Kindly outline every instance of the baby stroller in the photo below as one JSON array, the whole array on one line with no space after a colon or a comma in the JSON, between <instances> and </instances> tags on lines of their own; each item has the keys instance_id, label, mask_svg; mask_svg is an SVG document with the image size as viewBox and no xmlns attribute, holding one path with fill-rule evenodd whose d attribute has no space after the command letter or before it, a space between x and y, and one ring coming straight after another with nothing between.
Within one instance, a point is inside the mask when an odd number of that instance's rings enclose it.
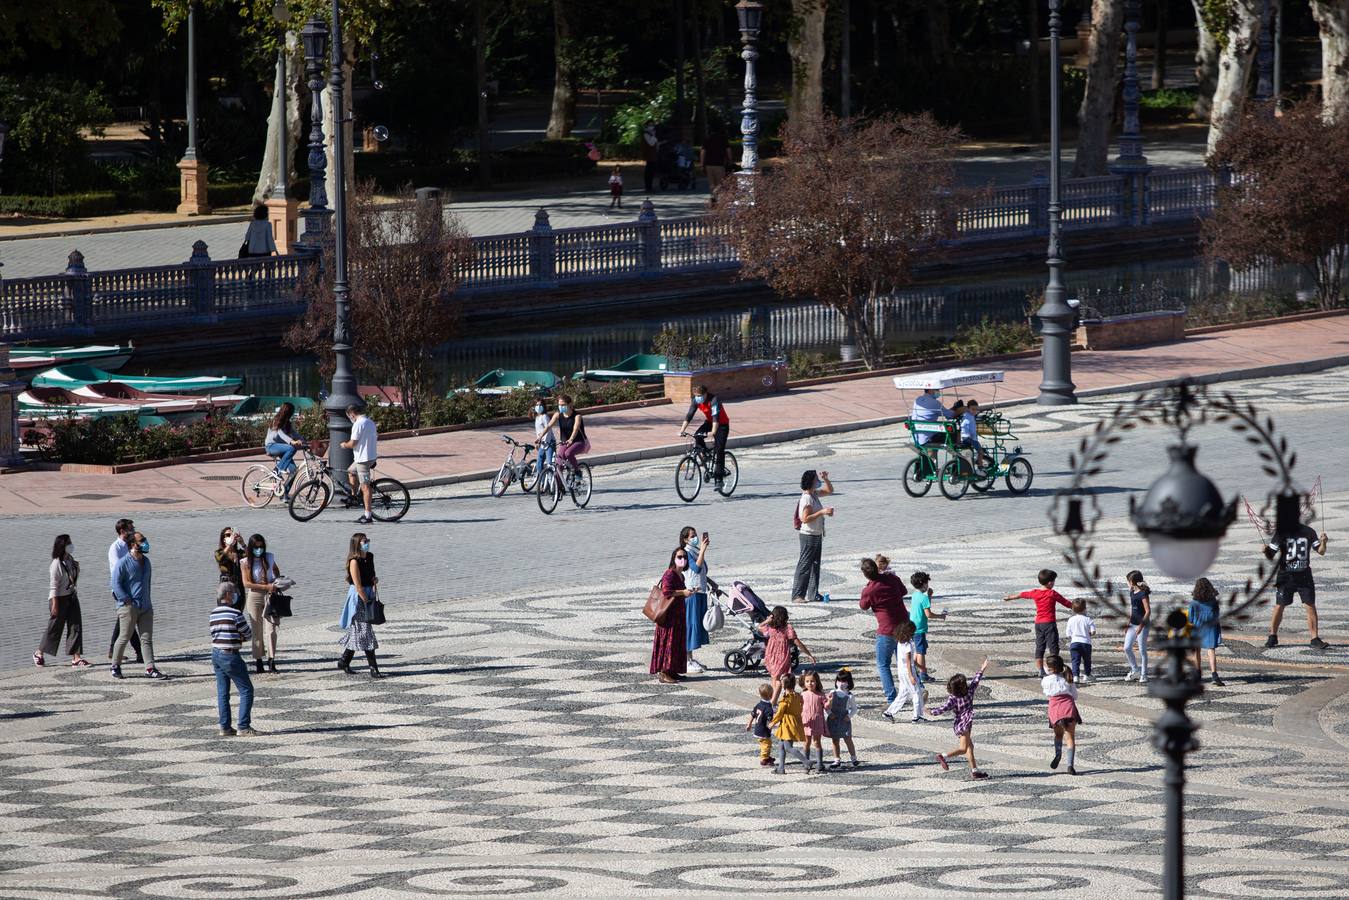
<instances>
[{"instance_id":1,"label":"baby stroller","mask_svg":"<svg viewBox=\"0 0 1349 900\"><path fill-rule=\"evenodd\" d=\"M657 154L657 170L660 190L665 190L672 186L684 190L692 190L696 188L695 157L692 149L686 142L674 140L664 140L659 143Z\"/></svg>"},{"instance_id":2,"label":"baby stroller","mask_svg":"<svg viewBox=\"0 0 1349 900\"><path fill-rule=\"evenodd\" d=\"M746 629L748 635L740 647L726 653L724 657L724 668L734 674L741 674L761 668L767 639L757 626L767 620L770 614L767 606L747 584L737 580L732 583L729 597L718 589L711 598L723 611ZM799 665L799 650L793 644L790 648L791 665L794 670Z\"/></svg>"}]
</instances>

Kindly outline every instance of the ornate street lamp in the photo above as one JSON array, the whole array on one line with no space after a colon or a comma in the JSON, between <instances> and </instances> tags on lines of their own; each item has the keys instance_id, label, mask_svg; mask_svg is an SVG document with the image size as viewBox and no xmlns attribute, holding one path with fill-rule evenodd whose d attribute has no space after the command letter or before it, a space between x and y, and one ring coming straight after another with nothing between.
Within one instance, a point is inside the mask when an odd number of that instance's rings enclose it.
<instances>
[{"instance_id":1,"label":"ornate street lamp","mask_svg":"<svg viewBox=\"0 0 1349 900\"><path fill-rule=\"evenodd\" d=\"M196 39L196 26L197 2L190 0L187 12L187 77L186 96L187 146L183 157L177 165L180 172L180 202L177 208L178 214L197 215L210 212L207 188L208 165L198 156L197 137Z\"/></svg>"},{"instance_id":2,"label":"ornate street lamp","mask_svg":"<svg viewBox=\"0 0 1349 900\"><path fill-rule=\"evenodd\" d=\"M741 0L735 6L742 43L742 58L746 64L741 126L742 140L742 154L739 177L750 178L758 173L759 163L757 141L760 129L757 102L757 83L756 62L758 58L757 44L762 22L763 4L757 0Z\"/></svg>"},{"instance_id":3,"label":"ornate street lamp","mask_svg":"<svg viewBox=\"0 0 1349 900\"><path fill-rule=\"evenodd\" d=\"M1260 12L1261 23L1257 44L1256 62L1257 76L1254 98L1259 105L1260 112L1264 115L1272 115L1274 111L1275 92L1274 85L1274 35L1272 23L1273 8L1273 0L1262 0Z\"/></svg>"},{"instance_id":4,"label":"ornate street lamp","mask_svg":"<svg viewBox=\"0 0 1349 900\"><path fill-rule=\"evenodd\" d=\"M1066 291L1062 280L1061 213L1060 188L1061 148L1060 103L1061 61L1060 56L1061 0L1048 0L1050 48L1050 135L1051 149L1049 194L1047 212L1049 235L1047 259L1049 278L1044 294L1044 302L1037 312L1042 324L1042 379L1037 402L1042 405L1067 405L1076 403L1075 387L1071 379L1070 344L1075 313L1065 298Z\"/></svg>"},{"instance_id":5,"label":"ornate street lamp","mask_svg":"<svg viewBox=\"0 0 1349 900\"><path fill-rule=\"evenodd\" d=\"M304 26L300 34L305 56L307 82L311 99L311 124L307 162L310 175L309 207L304 212L305 227L300 239L301 250L318 255L329 229L329 221L333 213L327 206L326 185L326 163L321 96L324 83L322 70L328 47L329 28L319 16L311 16Z\"/></svg>"},{"instance_id":6,"label":"ornate street lamp","mask_svg":"<svg viewBox=\"0 0 1349 900\"><path fill-rule=\"evenodd\" d=\"M1285 537L1297 532L1303 507L1291 477L1297 454L1289 453L1287 441L1276 436L1272 419L1262 420L1254 405L1238 403L1229 393L1211 395L1206 388L1183 383L1176 386L1143 393L1115 407L1069 457L1072 475L1070 486L1057 492L1049 513L1056 532L1069 540L1066 560L1077 569L1074 585L1089 590L1111 615L1128 617L1129 601L1109 578L1101 584L1101 567L1091 541L1102 514L1088 480L1100 473L1111 446L1138 425L1162 424L1176 429L1180 441L1169 449L1171 462L1167 471L1151 486L1141 503L1130 502L1130 515L1139 533L1147 539L1152 557L1161 573L1177 579L1192 579L1207 572L1236 513L1236 500L1225 502L1218 488L1193 466L1197 448L1187 441L1189 430L1196 424L1226 423L1256 448L1264 472L1278 481L1259 512L1262 519L1273 509L1276 517L1272 530L1279 557L1268 569L1263 561L1241 590L1229 593L1221 620L1249 619L1249 611L1263 600L1284 563ZM1188 669L1187 659L1199 649L1184 612L1176 608L1165 615L1166 637L1159 644L1166 658L1149 680L1149 693L1167 706L1155 724L1155 746L1165 755L1166 823L1163 876L1164 898L1178 900L1184 896L1184 807L1185 755L1198 747L1193 737L1197 727L1184 711L1188 702L1204 692L1197 673Z\"/></svg>"}]
</instances>

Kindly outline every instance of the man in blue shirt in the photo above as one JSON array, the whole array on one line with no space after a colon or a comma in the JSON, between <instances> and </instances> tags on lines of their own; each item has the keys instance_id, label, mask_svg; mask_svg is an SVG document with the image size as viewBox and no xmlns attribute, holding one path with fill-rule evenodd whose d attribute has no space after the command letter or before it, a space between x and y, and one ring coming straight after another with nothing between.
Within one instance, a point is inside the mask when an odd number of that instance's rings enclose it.
<instances>
[{"instance_id":1,"label":"man in blue shirt","mask_svg":"<svg viewBox=\"0 0 1349 900\"><path fill-rule=\"evenodd\" d=\"M914 400L911 411L911 419L915 421L928 422L934 422L944 418L949 418L953 417L953 411L942 404L940 398L942 393L936 389L927 389ZM916 442L920 445L925 445L935 440L938 435L931 433L917 433Z\"/></svg>"},{"instance_id":2,"label":"man in blue shirt","mask_svg":"<svg viewBox=\"0 0 1349 900\"><path fill-rule=\"evenodd\" d=\"M965 404L964 411L960 418L960 440L958 446L962 449L969 449L974 451L971 461L976 468L981 469L988 464L977 431L977 415L979 411L979 405L977 400L970 400Z\"/></svg>"},{"instance_id":3,"label":"man in blue shirt","mask_svg":"<svg viewBox=\"0 0 1349 900\"><path fill-rule=\"evenodd\" d=\"M112 582L115 577L117 565L129 552L129 542L135 530L133 520L124 518L117 521L115 527L117 538L109 547L108 560L110 575L110 592L112 589ZM135 654L138 663L143 663L143 653L139 638L133 631L130 637L130 644ZM108 657L110 661L121 630L120 621L115 620L114 627L109 646Z\"/></svg>"},{"instance_id":4,"label":"man in blue shirt","mask_svg":"<svg viewBox=\"0 0 1349 900\"><path fill-rule=\"evenodd\" d=\"M129 553L114 566L112 582L113 592L117 606L120 629L119 638L114 648L111 676L116 679L122 679L121 663L129 637L134 632L139 632L147 666L147 677L161 681L167 677L156 668L153 650L153 610L151 598L151 584L152 568L148 555L151 545L141 532L135 532L128 541Z\"/></svg>"}]
</instances>

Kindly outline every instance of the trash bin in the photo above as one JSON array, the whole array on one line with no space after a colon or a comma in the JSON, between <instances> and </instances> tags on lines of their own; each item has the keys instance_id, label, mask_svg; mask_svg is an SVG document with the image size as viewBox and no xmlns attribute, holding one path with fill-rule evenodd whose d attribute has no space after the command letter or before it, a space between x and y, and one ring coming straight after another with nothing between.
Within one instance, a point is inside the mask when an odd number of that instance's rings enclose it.
<instances>
[{"instance_id":1,"label":"trash bin","mask_svg":"<svg viewBox=\"0 0 1349 900\"><path fill-rule=\"evenodd\" d=\"M421 202L428 201L439 201L441 193L440 188L430 187L422 187L415 189L415 194L417 201Z\"/></svg>"}]
</instances>

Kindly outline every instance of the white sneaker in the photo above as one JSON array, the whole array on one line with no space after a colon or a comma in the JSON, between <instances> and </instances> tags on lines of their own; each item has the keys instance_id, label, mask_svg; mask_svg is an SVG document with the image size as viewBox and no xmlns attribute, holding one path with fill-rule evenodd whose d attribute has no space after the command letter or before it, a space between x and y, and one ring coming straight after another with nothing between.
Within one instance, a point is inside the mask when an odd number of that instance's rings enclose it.
<instances>
[{"instance_id":1,"label":"white sneaker","mask_svg":"<svg viewBox=\"0 0 1349 900\"><path fill-rule=\"evenodd\" d=\"M1085 674L1081 676L1080 683L1086 685L1084 684L1089 684L1093 681L1090 675L1085 675Z\"/></svg>"},{"instance_id":2,"label":"white sneaker","mask_svg":"<svg viewBox=\"0 0 1349 900\"><path fill-rule=\"evenodd\" d=\"M688 658L687 665L688 670L696 674L701 674L707 671L706 667L697 661L691 658Z\"/></svg>"},{"instance_id":3,"label":"white sneaker","mask_svg":"<svg viewBox=\"0 0 1349 900\"><path fill-rule=\"evenodd\" d=\"M1140 680L1140 673L1134 670L1130 670L1123 678L1122 681L1128 682Z\"/></svg>"},{"instance_id":4,"label":"white sneaker","mask_svg":"<svg viewBox=\"0 0 1349 900\"><path fill-rule=\"evenodd\" d=\"M1138 683L1142 685L1146 685L1148 683L1148 679L1145 675L1141 675L1138 679Z\"/></svg>"}]
</instances>

